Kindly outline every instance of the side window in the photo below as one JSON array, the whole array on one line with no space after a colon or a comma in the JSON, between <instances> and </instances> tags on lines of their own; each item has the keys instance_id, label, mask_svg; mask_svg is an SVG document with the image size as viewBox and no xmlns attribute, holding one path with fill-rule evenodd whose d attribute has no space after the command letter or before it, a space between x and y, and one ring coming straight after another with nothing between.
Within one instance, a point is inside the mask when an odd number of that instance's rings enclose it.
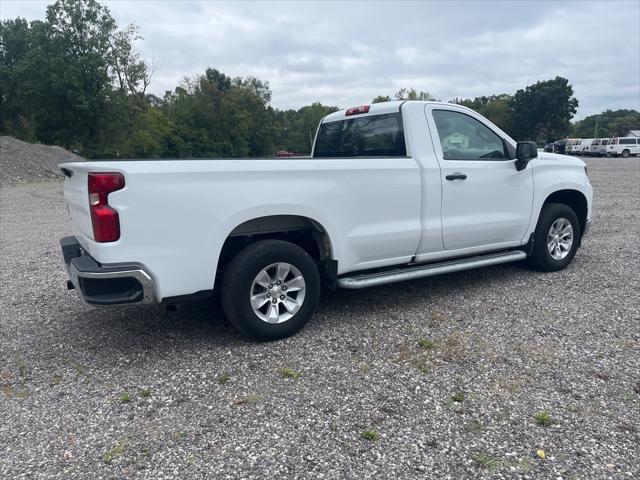
<instances>
[{"instance_id":1,"label":"side window","mask_svg":"<svg viewBox=\"0 0 640 480\"><path fill-rule=\"evenodd\" d=\"M636 139L634 138L622 138L624 139L620 139L620 144L631 145L635 145L636 143Z\"/></svg>"},{"instance_id":2,"label":"side window","mask_svg":"<svg viewBox=\"0 0 640 480\"><path fill-rule=\"evenodd\" d=\"M447 110L433 110L433 115L442 147L444 160L484 160L509 158L502 138L476 119L468 115L458 112Z\"/></svg>"}]
</instances>

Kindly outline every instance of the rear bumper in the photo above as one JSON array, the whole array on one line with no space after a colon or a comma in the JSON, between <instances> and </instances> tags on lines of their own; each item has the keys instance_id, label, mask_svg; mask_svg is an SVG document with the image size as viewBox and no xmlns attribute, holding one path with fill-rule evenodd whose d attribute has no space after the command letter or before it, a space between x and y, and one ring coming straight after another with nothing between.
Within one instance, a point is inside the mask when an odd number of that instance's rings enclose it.
<instances>
[{"instance_id":1,"label":"rear bumper","mask_svg":"<svg viewBox=\"0 0 640 480\"><path fill-rule=\"evenodd\" d=\"M60 242L65 263L71 283L68 288L75 288L87 303L98 305L147 304L156 302L154 291L154 283L150 274L141 265L131 264L101 265L82 248L74 236L61 238Z\"/></svg>"}]
</instances>

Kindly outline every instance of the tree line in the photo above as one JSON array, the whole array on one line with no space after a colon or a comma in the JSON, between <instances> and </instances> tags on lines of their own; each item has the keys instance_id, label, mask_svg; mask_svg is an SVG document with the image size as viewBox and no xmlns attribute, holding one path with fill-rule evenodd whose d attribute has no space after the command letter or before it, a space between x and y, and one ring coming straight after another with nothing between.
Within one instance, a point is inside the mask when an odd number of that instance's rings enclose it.
<instances>
[{"instance_id":1,"label":"tree line","mask_svg":"<svg viewBox=\"0 0 640 480\"><path fill-rule=\"evenodd\" d=\"M141 38L135 25L119 28L107 7L94 0L59 0L47 7L45 19L28 22L22 18L0 22L0 132L28 141L60 145L89 157L155 158L164 157L266 156L280 150L309 154L319 119L338 108L315 103L296 110L278 110L270 106L271 94L268 82L252 77L230 77L211 67L202 74L184 80L172 91L167 91L162 98L147 92L154 71L135 50L134 43Z\"/></svg>"},{"instance_id":2,"label":"tree line","mask_svg":"<svg viewBox=\"0 0 640 480\"><path fill-rule=\"evenodd\" d=\"M45 19L29 22L21 18L0 21L0 132L28 141L59 145L79 152L86 157L157 158L268 156L280 150L308 155L320 119L339 108L316 102L298 109L281 110L272 107L269 83L253 77L230 77L214 68L184 80L160 97L147 92L153 78L153 66L146 63L135 49L135 43L141 39L137 25L119 27L107 8L96 0L59 0L47 7ZM568 80L558 77L510 94L453 100L478 111L516 138L543 140L562 138L575 129L590 129L590 116L573 126L569 123L578 105ZM623 116L609 110L598 123L598 129L605 134L638 122L638 112L628 111ZM392 98L406 100L435 100L429 92L401 88ZM393 100L387 94L373 98L373 103Z\"/></svg>"},{"instance_id":3,"label":"tree line","mask_svg":"<svg viewBox=\"0 0 640 480\"><path fill-rule=\"evenodd\" d=\"M592 115L573 123L569 122L578 107L578 101L573 96L573 89L566 79L557 76L555 79L540 82L518 91L514 95L504 94L478 97L474 99L456 99L455 102L473 109L489 119L514 138L534 140L541 144L559 140L569 137L576 138L610 138L624 135L630 130L640 129L640 112L628 109L608 110L598 114Z\"/></svg>"}]
</instances>

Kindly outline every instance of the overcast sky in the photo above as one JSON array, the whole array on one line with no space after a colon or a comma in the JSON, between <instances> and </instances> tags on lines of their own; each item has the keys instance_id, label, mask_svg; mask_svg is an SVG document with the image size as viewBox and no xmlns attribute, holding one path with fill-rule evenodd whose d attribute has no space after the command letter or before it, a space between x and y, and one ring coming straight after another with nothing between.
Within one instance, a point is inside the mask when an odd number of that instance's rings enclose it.
<instances>
[{"instance_id":1,"label":"overcast sky","mask_svg":"<svg viewBox=\"0 0 640 480\"><path fill-rule=\"evenodd\" d=\"M640 1L526 1L402 2L383 1L353 2L230 2L140 1L105 1L121 27L132 22L139 26L144 39L137 44L138 49L156 68L151 91L159 95L175 87L183 76L202 73L207 66L214 67L229 75L253 76L269 81L273 94L272 105L279 108L298 108L314 101L344 107L368 103L376 95L393 93L402 87L427 90L441 100L513 92L532 83L559 75L568 78L580 103L577 119L610 108L640 108ZM43 18L47 2L2 0L0 6L1 18Z\"/></svg>"}]
</instances>

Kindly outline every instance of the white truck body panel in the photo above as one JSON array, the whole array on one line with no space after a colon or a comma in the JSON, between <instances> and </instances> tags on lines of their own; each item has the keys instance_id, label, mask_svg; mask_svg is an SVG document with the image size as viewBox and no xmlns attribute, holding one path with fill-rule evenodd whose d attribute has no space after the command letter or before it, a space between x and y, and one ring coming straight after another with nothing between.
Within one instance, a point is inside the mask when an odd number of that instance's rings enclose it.
<instances>
[{"instance_id":1,"label":"white truck body panel","mask_svg":"<svg viewBox=\"0 0 640 480\"><path fill-rule=\"evenodd\" d=\"M330 237L333 255L340 260L340 272L379 267L410 261L420 237L420 172L413 159L288 159L275 160L202 160L107 162L84 162L73 166L75 177L80 177L78 170L124 173L127 182L125 188L109 195L109 204L120 212L122 239L111 243L96 243L87 232L85 215L76 215L80 210L64 188L72 213L73 232L89 254L101 263L135 262L144 265L154 276L160 297L183 295L212 288L219 253L226 238L237 226L251 219L273 215L298 215L312 219L322 226ZM383 186L394 202L379 192Z\"/></svg>"},{"instance_id":2,"label":"white truck body panel","mask_svg":"<svg viewBox=\"0 0 640 480\"><path fill-rule=\"evenodd\" d=\"M542 153L522 171L517 171L512 160L445 160L432 114L434 109L460 112L479 120L515 149L516 142L489 121L466 107L434 102L389 102L373 105L365 116L401 111L407 152L407 157L293 158L251 159L98 161L66 163L60 166L74 173L65 180L65 197L71 217L72 231L81 245L98 263L107 265L133 262L142 266L153 278L156 300L213 289L220 252L229 234L244 222L265 216L290 215L306 217L323 229L329 238L332 258L337 261L339 275L362 270L455 257L525 245L534 230L544 201L554 192L565 189L580 191L587 200L590 220L592 191L581 160L565 155ZM121 239L111 243L94 242L87 198L87 176L89 172L120 172L126 179L125 187L108 195L109 205L119 212ZM468 178L461 182L444 179L451 172L464 172ZM344 110L325 117L323 123L346 119Z\"/></svg>"}]
</instances>

